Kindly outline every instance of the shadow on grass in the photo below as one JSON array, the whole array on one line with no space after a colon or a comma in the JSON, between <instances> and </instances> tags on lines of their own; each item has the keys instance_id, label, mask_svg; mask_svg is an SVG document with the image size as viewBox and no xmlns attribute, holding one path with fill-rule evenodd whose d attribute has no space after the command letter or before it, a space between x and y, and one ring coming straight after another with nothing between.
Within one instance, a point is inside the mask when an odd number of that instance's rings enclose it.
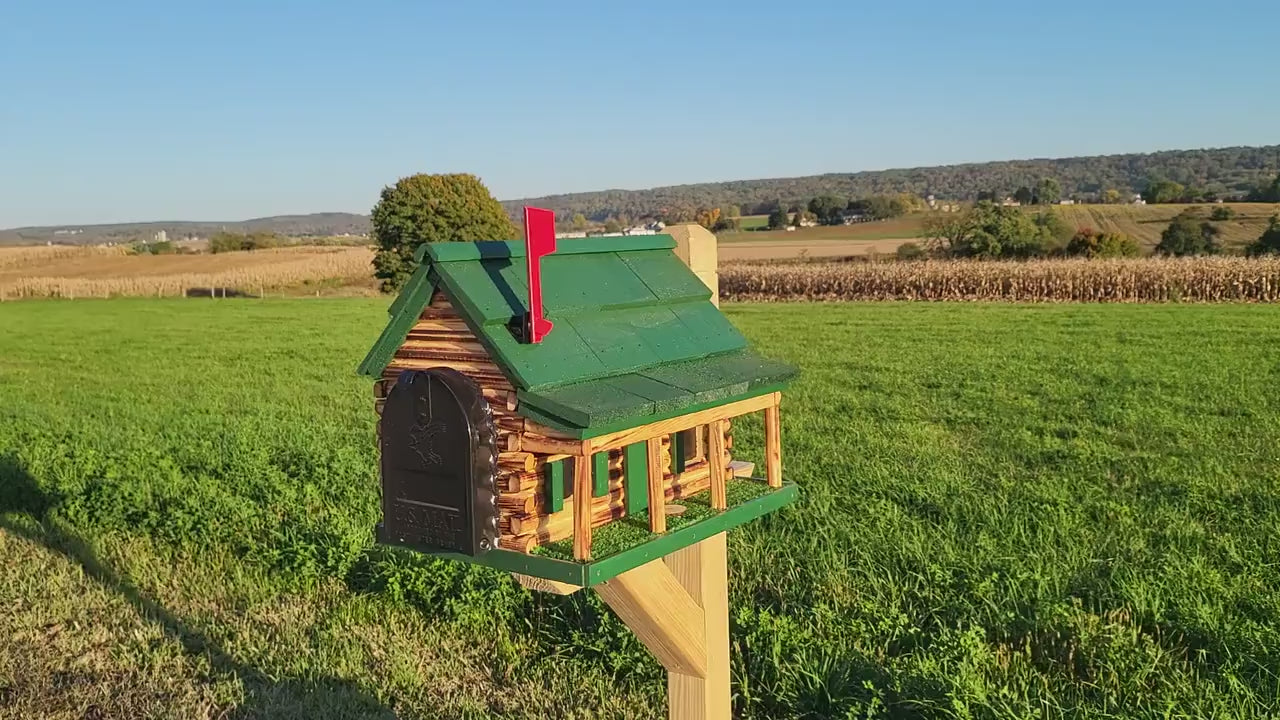
<instances>
[{"instance_id":1,"label":"shadow on grass","mask_svg":"<svg viewBox=\"0 0 1280 720\"><path fill-rule=\"evenodd\" d=\"M62 555L82 568L84 573L109 591L119 594L142 616L160 625L168 636L179 642L188 655L205 658L216 676L237 679L244 689L244 698L237 706L218 717L242 720L253 718L278 718L355 717L394 720L394 713L350 681L332 677L302 678L278 678L235 659L204 633L188 624L147 595L128 578L103 562L87 542L46 517L57 500L46 495L14 455L0 455L0 529L39 544ZM15 523L8 516L8 512L29 515L35 523Z\"/></svg>"}]
</instances>

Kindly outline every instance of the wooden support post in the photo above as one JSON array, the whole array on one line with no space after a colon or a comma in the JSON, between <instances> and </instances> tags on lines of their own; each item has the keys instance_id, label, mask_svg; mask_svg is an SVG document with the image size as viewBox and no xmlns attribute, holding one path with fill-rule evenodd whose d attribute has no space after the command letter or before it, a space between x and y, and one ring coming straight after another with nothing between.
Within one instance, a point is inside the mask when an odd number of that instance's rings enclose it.
<instances>
[{"instance_id":1,"label":"wooden support post","mask_svg":"<svg viewBox=\"0 0 1280 720\"><path fill-rule=\"evenodd\" d=\"M666 469L662 462L662 446L660 437L655 437L647 440L647 461L648 479L647 488L650 531L654 533L666 533L665 510L665 495L663 485L663 481Z\"/></svg>"},{"instance_id":2,"label":"wooden support post","mask_svg":"<svg viewBox=\"0 0 1280 720\"><path fill-rule=\"evenodd\" d=\"M773 488L782 488L781 459L780 416L778 403L775 398L775 403L764 409L765 434L766 474L767 484Z\"/></svg>"},{"instance_id":3,"label":"wooden support post","mask_svg":"<svg viewBox=\"0 0 1280 720\"><path fill-rule=\"evenodd\" d=\"M668 555L664 560L676 579L702 611L703 621L702 631L706 650L706 672L703 678L671 670L668 676L669 720L729 720L731 716L726 534L722 532L698 543Z\"/></svg>"},{"instance_id":4,"label":"wooden support post","mask_svg":"<svg viewBox=\"0 0 1280 720\"><path fill-rule=\"evenodd\" d=\"M599 595L617 614L667 670L695 678L703 678L707 675L704 613L662 560L654 560L595 587Z\"/></svg>"},{"instance_id":5,"label":"wooden support post","mask_svg":"<svg viewBox=\"0 0 1280 720\"><path fill-rule=\"evenodd\" d=\"M708 458L710 474L710 498L712 510L727 510L727 490L726 475L728 460L725 451L725 420L718 420L713 422L708 426L709 432L709 447Z\"/></svg>"},{"instance_id":6,"label":"wooden support post","mask_svg":"<svg viewBox=\"0 0 1280 720\"><path fill-rule=\"evenodd\" d=\"M573 544L575 560L586 561L591 559L592 505L592 466L587 457L576 457L572 460L574 468L573 497L574 527Z\"/></svg>"},{"instance_id":7,"label":"wooden support post","mask_svg":"<svg viewBox=\"0 0 1280 720\"><path fill-rule=\"evenodd\" d=\"M582 586L516 573L512 573L519 584L528 589L541 592L563 595L568 595L581 590Z\"/></svg>"}]
</instances>

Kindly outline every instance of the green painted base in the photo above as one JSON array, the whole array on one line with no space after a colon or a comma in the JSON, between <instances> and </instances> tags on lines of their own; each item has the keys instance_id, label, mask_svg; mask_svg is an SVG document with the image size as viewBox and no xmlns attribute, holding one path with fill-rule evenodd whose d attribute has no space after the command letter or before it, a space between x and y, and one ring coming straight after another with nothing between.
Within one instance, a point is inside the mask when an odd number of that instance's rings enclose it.
<instances>
[{"instance_id":1,"label":"green painted base","mask_svg":"<svg viewBox=\"0 0 1280 720\"><path fill-rule=\"evenodd\" d=\"M782 488L773 490L758 479L742 479L729 482L730 507L720 512L708 510L705 515L697 510L698 496L679 501L694 517L685 522L682 515L667 518L674 526L665 534L653 535L644 530L644 539L586 563L580 563L564 557L561 549L556 546L538 549L537 555L499 549L475 557L454 553L432 552L436 556L484 565L497 569L585 587L600 584L622 573L765 515L795 500L799 494L799 487L792 483L784 483ZM603 535L614 526L626 522L624 518L597 529L596 534ZM625 527L620 525L619 530L625 535L632 534ZM750 499L734 502L745 495ZM607 551L602 543L598 551Z\"/></svg>"}]
</instances>

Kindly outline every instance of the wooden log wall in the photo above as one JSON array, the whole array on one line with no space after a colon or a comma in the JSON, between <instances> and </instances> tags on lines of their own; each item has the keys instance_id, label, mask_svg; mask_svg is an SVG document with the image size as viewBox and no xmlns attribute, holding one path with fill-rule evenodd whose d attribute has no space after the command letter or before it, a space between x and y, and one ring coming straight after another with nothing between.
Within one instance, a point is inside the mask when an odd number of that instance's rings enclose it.
<instances>
[{"instance_id":1,"label":"wooden log wall","mask_svg":"<svg viewBox=\"0 0 1280 720\"><path fill-rule=\"evenodd\" d=\"M524 445L554 445L554 441L537 432L543 429L515 413L517 393L445 297L437 292L375 385L375 409L380 417L387 397L400 371L447 366L466 374L478 384L491 407L498 436L498 471L500 547L527 552L535 546L573 536L572 498L566 498L563 510L549 515L546 487L546 463L565 456L528 450ZM661 439L662 485L667 503L708 489L710 472L705 460L687 466L678 479L670 472L672 445L669 437ZM608 452L608 493L592 500L592 526L599 526L624 515L623 451L619 449ZM733 442L726 421L726 451Z\"/></svg>"}]
</instances>

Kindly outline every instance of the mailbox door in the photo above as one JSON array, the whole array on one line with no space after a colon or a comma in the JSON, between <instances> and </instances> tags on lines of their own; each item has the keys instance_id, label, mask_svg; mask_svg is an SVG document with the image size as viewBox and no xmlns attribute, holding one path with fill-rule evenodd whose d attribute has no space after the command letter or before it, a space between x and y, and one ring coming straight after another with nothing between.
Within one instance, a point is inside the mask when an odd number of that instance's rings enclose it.
<instances>
[{"instance_id":1,"label":"mailbox door","mask_svg":"<svg viewBox=\"0 0 1280 720\"><path fill-rule=\"evenodd\" d=\"M442 550L477 555L496 547L498 539L495 478L496 462L496 437L491 412L478 386L464 375L447 367L402 372L388 397L381 418L381 467L384 520L379 534L382 541L430 550Z\"/></svg>"}]
</instances>

